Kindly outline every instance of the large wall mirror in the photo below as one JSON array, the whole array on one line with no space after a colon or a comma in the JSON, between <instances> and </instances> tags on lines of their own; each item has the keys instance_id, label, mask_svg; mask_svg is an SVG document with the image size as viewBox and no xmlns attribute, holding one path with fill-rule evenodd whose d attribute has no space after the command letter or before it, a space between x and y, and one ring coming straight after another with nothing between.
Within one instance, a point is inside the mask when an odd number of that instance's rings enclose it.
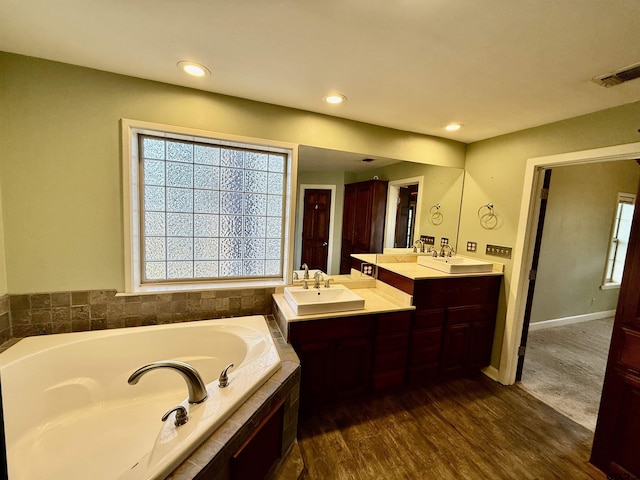
<instances>
[{"instance_id":1,"label":"large wall mirror","mask_svg":"<svg viewBox=\"0 0 640 480\"><path fill-rule=\"evenodd\" d=\"M446 167L379 157L371 157L357 153L324 149L307 146L299 146L294 260L296 269L303 263L316 266L326 264L326 270L320 269L330 274L339 274L344 195L345 184L374 179L388 181L385 223L384 248L411 247L421 235L435 237L435 244L438 248L443 238L457 250L459 221L465 170L461 168ZM303 230L306 236L303 242Z\"/></svg>"}]
</instances>

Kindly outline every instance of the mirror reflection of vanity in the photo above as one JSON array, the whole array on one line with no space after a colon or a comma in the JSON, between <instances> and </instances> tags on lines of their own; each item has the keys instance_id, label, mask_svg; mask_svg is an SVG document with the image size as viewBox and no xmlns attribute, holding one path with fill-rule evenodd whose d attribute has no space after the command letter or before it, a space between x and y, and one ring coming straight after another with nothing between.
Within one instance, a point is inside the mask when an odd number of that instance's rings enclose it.
<instances>
[{"instance_id":1,"label":"mirror reflection of vanity","mask_svg":"<svg viewBox=\"0 0 640 480\"><path fill-rule=\"evenodd\" d=\"M302 255L304 229L306 238L312 223L309 214L326 223L326 229L319 228L320 236L324 238L318 241L313 251L326 255L326 273L333 275L339 274L345 185L377 178L388 182L383 244L374 253L383 253L384 248L410 247L423 235L434 237L435 247L439 248L443 237L457 251L457 241L464 172L462 168L447 167L378 157L371 157L363 154L301 146L299 150L294 262L296 269L303 263L309 263L309 268L314 267ZM415 198L409 219L406 208L408 202L401 197L408 194ZM305 196L310 205L305 209ZM321 196L313 198L319 191ZM305 210L307 217L305 229ZM374 161L362 161L368 158Z\"/></svg>"}]
</instances>

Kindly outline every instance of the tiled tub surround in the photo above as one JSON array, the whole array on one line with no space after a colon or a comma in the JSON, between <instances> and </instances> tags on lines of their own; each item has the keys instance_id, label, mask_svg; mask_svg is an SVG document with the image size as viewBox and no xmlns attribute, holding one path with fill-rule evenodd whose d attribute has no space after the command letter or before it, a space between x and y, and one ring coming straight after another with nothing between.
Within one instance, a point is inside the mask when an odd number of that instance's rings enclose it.
<instances>
[{"instance_id":1,"label":"tiled tub surround","mask_svg":"<svg viewBox=\"0 0 640 480\"><path fill-rule=\"evenodd\" d=\"M216 479L229 478L231 469L229 460L242 444L253 434L255 429L276 406L282 405L283 416L280 454L284 456L289 452L288 458L295 457L294 453L300 453L296 448L295 439L297 424L298 396L300 376L298 358L290 346L286 344L273 318L268 316L268 327L282 362L281 368L270 378L208 438L168 477L174 480L197 478L207 478ZM302 468L300 460L283 463L286 478L296 478L299 471L291 473L291 468Z\"/></svg>"},{"instance_id":2,"label":"tiled tub surround","mask_svg":"<svg viewBox=\"0 0 640 480\"><path fill-rule=\"evenodd\" d=\"M187 321L271 313L271 298L274 288L257 289L218 290L191 292L133 295L117 295L116 290L71 291L61 292L7 295L0 300L0 308L10 306L10 319L0 309L0 344L12 337L19 338L34 335L77 332L82 331L173 323ZM7 336L6 322L10 322L11 334Z\"/></svg>"}]
</instances>

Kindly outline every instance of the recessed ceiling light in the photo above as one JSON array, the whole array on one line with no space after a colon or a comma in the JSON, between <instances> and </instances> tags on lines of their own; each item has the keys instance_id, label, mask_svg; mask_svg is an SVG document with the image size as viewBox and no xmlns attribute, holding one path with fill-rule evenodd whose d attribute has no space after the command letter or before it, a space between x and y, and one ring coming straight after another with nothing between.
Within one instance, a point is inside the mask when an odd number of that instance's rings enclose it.
<instances>
[{"instance_id":1,"label":"recessed ceiling light","mask_svg":"<svg viewBox=\"0 0 640 480\"><path fill-rule=\"evenodd\" d=\"M343 95L338 93L334 93L324 96L324 101L330 104L340 104L346 101L347 100L346 96Z\"/></svg>"},{"instance_id":2,"label":"recessed ceiling light","mask_svg":"<svg viewBox=\"0 0 640 480\"><path fill-rule=\"evenodd\" d=\"M209 76L211 73L209 69L202 65L194 62L186 61L180 61L177 65L180 70L192 76L201 77Z\"/></svg>"},{"instance_id":3,"label":"recessed ceiling light","mask_svg":"<svg viewBox=\"0 0 640 480\"><path fill-rule=\"evenodd\" d=\"M445 125L443 128L448 131L452 132L455 131L460 130L462 126L462 124L456 123L452 123Z\"/></svg>"}]
</instances>

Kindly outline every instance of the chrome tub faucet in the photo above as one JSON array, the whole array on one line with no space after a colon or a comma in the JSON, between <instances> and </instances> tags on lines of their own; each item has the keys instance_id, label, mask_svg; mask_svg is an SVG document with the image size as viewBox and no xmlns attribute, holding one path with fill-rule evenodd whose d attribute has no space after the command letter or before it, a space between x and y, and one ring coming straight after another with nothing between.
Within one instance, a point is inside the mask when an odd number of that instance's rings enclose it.
<instances>
[{"instance_id":1,"label":"chrome tub faucet","mask_svg":"<svg viewBox=\"0 0 640 480\"><path fill-rule=\"evenodd\" d=\"M141 367L131 374L128 380L129 385L135 385L143 375L150 371L160 368L167 368L176 371L181 374L187 384L188 392L188 402L191 404L198 404L204 402L207 398L208 394L202 378L194 367L188 363L175 360L165 360L150 363Z\"/></svg>"}]
</instances>

